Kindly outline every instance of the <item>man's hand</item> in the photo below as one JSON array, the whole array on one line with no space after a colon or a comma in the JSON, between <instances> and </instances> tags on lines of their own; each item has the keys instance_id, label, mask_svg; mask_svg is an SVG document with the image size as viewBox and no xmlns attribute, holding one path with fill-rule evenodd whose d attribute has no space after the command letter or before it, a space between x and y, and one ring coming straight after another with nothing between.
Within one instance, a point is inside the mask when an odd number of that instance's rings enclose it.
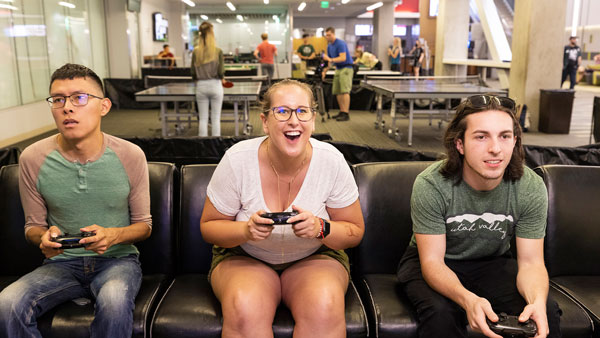
<instances>
[{"instance_id":1,"label":"man's hand","mask_svg":"<svg viewBox=\"0 0 600 338\"><path fill-rule=\"evenodd\" d=\"M332 61L332 57L331 59L327 54L323 54L322 56L323 60L328 61L326 62L330 62Z\"/></svg>"},{"instance_id":2,"label":"man's hand","mask_svg":"<svg viewBox=\"0 0 600 338\"><path fill-rule=\"evenodd\" d=\"M41 242L39 246L40 249L46 258L50 258L63 253L65 251L60 248L62 244L51 241L53 240L50 239L58 237L61 233L60 229L56 226L51 226L41 237Z\"/></svg>"},{"instance_id":3,"label":"man's hand","mask_svg":"<svg viewBox=\"0 0 600 338\"><path fill-rule=\"evenodd\" d=\"M533 304L529 304L525 307L523 311L519 316L519 321L524 322L531 318L536 323L537 327L537 334L534 338L545 338L549 333L549 328L547 318L546 308L546 304L539 304L535 303Z\"/></svg>"},{"instance_id":4,"label":"man's hand","mask_svg":"<svg viewBox=\"0 0 600 338\"><path fill-rule=\"evenodd\" d=\"M502 338L501 336L493 333L489 327L486 322L486 317L492 321L497 322L499 318L494 312L488 300L484 298L475 295L466 303L465 312L466 312L469 324L473 330L480 331L486 336L492 338Z\"/></svg>"},{"instance_id":5,"label":"man's hand","mask_svg":"<svg viewBox=\"0 0 600 338\"><path fill-rule=\"evenodd\" d=\"M100 255L104 253L111 247L116 244L120 243L119 240L122 230L121 228L105 228L101 226L95 224L80 229L80 231L93 232L96 234L90 237L83 238L80 242L82 244L89 244L84 248L87 250L93 251Z\"/></svg>"}]
</instances>

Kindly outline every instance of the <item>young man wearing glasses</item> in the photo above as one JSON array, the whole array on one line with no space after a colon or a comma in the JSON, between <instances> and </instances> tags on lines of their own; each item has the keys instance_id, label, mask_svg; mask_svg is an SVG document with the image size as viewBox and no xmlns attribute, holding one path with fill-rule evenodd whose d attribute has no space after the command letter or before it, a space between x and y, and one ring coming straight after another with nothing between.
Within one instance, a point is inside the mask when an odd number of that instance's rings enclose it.
<instances>
[{"instance_id":1,"label":"young man wearing glasses","mask_svg":"<svg viewBox=\"0 0 600 338\"><path fill-rule=\"evenodd\" d=\"M104 98L101 79L92 70L80 65L66 64L53 73L51 78L49 104L59 132L26 148L20 158L20 192L25 215L25 236L28 241L39 248L46 258L44 264L7 287L0 294L0 337L42 337L37 328L37 318L57 305L70 300L80 298L95 299L95 317L90 327L91 337L129 337L132 333L134 300L141 284L141 272L137 249L132 243L147 238L151 232L148 168L144 154L139 147L121 139L102 133L100 129L101 119L111 108L110 99ZM53 239L66 233L77 236L81 231L93 234L78 241L84 247L67 249Z\"/></svg>"},{"instance_id":2,"label":"young man wearing glasses","mask_svg":"<svg viewBox=\"0 0 600 338\"><path fill-rule=\"evenodd\" d=\"M523 164L524 154L521 143L521 130L515 114L515 102L508 98L484 95L470 97L459 105L444 137L447 158L432 165L419 175L414 184L411 200L411 211L414 235L398 267L398 277L417 312L419 337L467 337L467 325L489 337L502 338L490 330L485 318L493 322L498 321L500 312L517 316L520 322L530 319L537 324L537 337L560 337L560 311L556 303L548 297L549 282L543 256L543 240L545 233L547 209L547 193L541 178ZM516 259L511 256L510 244L512 236L516 235Z\"/></svg>"}]
</instances>

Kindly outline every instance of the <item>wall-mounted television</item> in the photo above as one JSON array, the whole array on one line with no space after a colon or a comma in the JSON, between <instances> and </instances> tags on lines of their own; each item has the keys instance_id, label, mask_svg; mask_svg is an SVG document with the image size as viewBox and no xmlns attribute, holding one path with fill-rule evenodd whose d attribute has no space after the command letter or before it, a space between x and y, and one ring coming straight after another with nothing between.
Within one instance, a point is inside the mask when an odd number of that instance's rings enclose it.
<instances>
[{"instance_id":1,"label":"wall-mounted television","mask_svg":"<svg viewBox=\"0 0 600 338\"><path fill-rule=\"evenodd\" d=\"M139 13L141 9L141 0L127 0L127 10L131 12L135 12Z\"/></svg>"},{"instance_id":2,"label":"wall-mounted television","mask_svg":"<svg viewBox=\"0 0 600 338\"><path fill-rule=\"evenodd\" d=\"M373 31L373 29L372 25L366 24L356 24L355 27L355 35L358 36L371 36Z\"/></svg>"},{"instance_id":3,"label":"wall-mounted television","mask_svg":"<svg viewBox=\"0 0 600 338\"><path fill-rule=\"evenodd\" d=\"M394 25L393 28L393 36L406 36L407 30L407 29L406 25Z\"/></svg>"},{"instance_id":4,"label":"wall-mounted television","mask_svg":"<svg viewBox=\"0 0 600 338\"><path fill-rule=\"evenodd\" d=\"M153 40L156 41L164 42L168 41L168 20L164 18L162 14L158 12L152 14L153 20Z\"/></svg>"}]
</instances>

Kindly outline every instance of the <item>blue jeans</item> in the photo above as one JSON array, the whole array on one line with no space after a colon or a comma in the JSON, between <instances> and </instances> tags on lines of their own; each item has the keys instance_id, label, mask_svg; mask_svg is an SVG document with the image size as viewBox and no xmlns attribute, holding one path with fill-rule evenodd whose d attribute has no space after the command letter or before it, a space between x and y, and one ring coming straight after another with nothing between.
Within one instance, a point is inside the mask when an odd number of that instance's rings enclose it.
<instances>
[{"instance_id":1,"label":"blue jeans","mask_svg":"<svg viewBox=\"0 0 600 338\"><path fill-rule=\"evenodd\" d=\"M42 266L29 273L7 287L0 294L0 337L42 337L37 328L37 318L58 305L76 298L95 298L95 317L90 328L91 337L130 337L132 332L134 301L141 283L141 268L136 254L120 258L96 257L84 257L62 260L46 260Z\"/></svg>"},{"instance_id":2,"label":"blue jeans","mask_svg":"<svg viewBox=\"0 0 600 338\"><path fill-rule=\"evenodd\" d=\"M199 136L208 136L208 120L209 104L210 102L211 116L212 136L221 136L220 126L221 112L224 93L221 80L219 79L209 79L207 80L200 80L196 82L196 98L199 114Z\"/></svg>"}]
</instances>

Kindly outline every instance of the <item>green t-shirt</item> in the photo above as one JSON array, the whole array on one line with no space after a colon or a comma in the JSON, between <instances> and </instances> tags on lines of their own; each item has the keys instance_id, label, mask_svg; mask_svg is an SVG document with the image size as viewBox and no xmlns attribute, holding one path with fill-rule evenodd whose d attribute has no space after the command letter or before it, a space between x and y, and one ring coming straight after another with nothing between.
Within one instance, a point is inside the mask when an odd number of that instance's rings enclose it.
<instances>
[{"instance_id":1,"label":"green t-shirt","mask_svg":"<svg viewBox=\"0 0 600 338\"><path fill-rule=\"evenodd\" d=\"M445 258L459 260L463 260L502 255L509 250L511 237L515 234L519 237L533 239L543 238L545 234L548 202L546 189L542 179L530 169L525 166L523 176L514 182L503 180L497 187L490 191L478 191L470 187L464 180L455 186L453 181L443 177L439 171L444 162L440 161L435 163L422 172L415 181L411 198L411 215L413 223L413 232L421 234L446 234L446 249ZM414 233L410 245L417 246Z\"/></svg>"},{"instance_id":2,"label":"green t-shirt","mask_svg":"<svg viewBox=\"0 0 600 338\"><path fill-rule=\"evenodd\" d=\"M314 53L315 51L314 47L310 44L304 44L306 45L301 45L296 51L304 57L308 57Z\"/></svg>"}]
</instances>

